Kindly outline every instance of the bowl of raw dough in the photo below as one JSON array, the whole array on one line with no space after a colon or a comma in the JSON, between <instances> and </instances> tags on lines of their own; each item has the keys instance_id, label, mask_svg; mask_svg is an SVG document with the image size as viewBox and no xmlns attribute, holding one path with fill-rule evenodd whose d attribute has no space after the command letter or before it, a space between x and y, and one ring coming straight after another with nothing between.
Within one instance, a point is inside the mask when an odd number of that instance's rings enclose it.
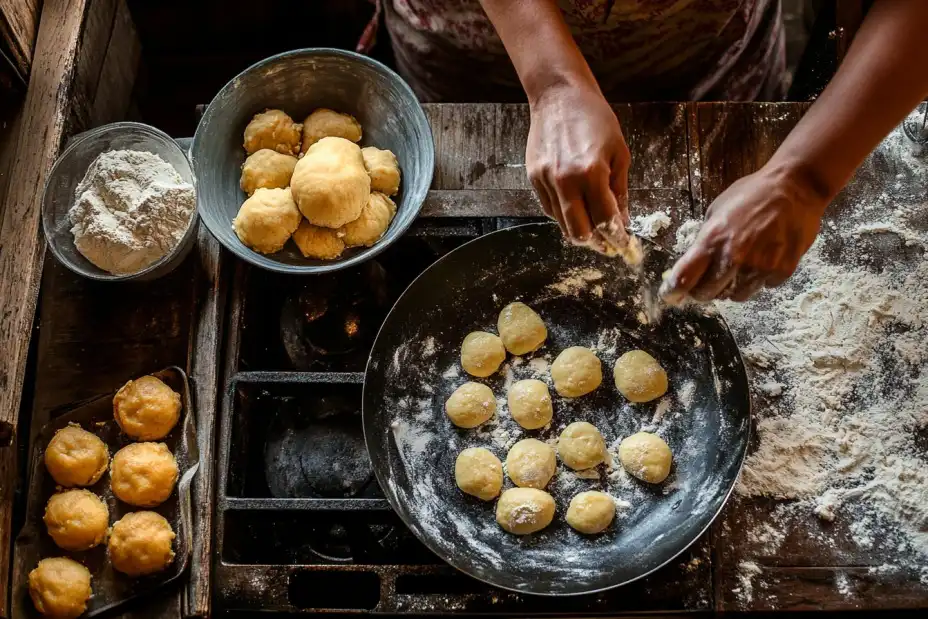
<instances>
[{"instance_id":1,"label":"bowl of raw dough","mask_svg":"<svg viewBox=\"0 0 928 619\"><path fill-rule=\"evenodd\" d=\"M74 136L51 169L43 195L42 222L49 249L61 263L74 272L87 278L103 281L153 280L172 271L183 261L195 243L198 218L196 208L196 183L191 165L181 147L168 134L148 125L131 122L121 122L102 126ZM74 235L75 224L69 212L79 198L76 194L90 167L101 154L133 150L141 154L131 161L121 160L117 170L100 171L93 185L95 195L87 199L107 201L117 192L139 210L132 225L119 227L111 217L100 217L82 222L83 230L107 228L99 233L122 239L130 228L134 234L132 241L142 248L136 256L114 256L111 245L92 241L89 234L84 249L96 258L92 261L78 249ZM176 183L193 186L193 204L189 206L189 197L184 199L184 210L180 213L176 202L166 206L175 194ZM165 181L163 177L152 181L162 185L153 192L147 180L159 172L170 177ZM122 268L110 270L100 267L109 263L119 263ZM128 168L131 176L122 176Z\"/></svg>"},{"instance_id":2,"label":"bowl of raw dough","mask_svg":"<svg viewBox=\"0 0 928 619\"><path fill-rule=\"evenodd\" d=\"M259 62L234 78L222 88L206 109L195 134L191 156L198 183L200 217L219 242L238 257L261 268L289 274L308 274L330 272L356 265L377 255L405 233L419 213L431 183L434 165L434 148L430 127L424 111L411 89L396 73L380 63L365 56L342 50L318 48L290 51ZM361 147L374 146L392 151L398 160L401 176L399 193L393 197L397 207L395 216L383 236L373 246L349 248L333 260L306 259L291 239L276 253L262 254L244 245L233 229L232 222L247 196L239 185L246 156L242 141L245 129L255 115L268 109L281 109L298 123L320 107L352 115L362 126Z\"/></svg>"}]
</instances>

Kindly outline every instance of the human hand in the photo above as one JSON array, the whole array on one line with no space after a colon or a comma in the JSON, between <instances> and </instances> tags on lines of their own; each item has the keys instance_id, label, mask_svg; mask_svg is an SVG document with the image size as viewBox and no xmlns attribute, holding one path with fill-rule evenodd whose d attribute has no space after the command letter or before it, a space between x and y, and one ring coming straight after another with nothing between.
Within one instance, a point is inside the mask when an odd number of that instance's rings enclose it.
<instances>
[{"instance_id":1,"label":"human hand","mask_svg":"<svg viewBox=\"0 0 928 619\"><path fill-rule=\"evenodd\" d=\"M705 221L693 245L676 263L661 286L660 295L670 303L678 303L688 296L698 301L721 299L745 301L762 288L779 286L790 277L818 234L822 217L828 201L795 173L768 165L757 172L738 180L722 193L709 207Z\"/></svg>"},{"instance_id":2,"label":"human hand","mask_svg":"<svg viewBox=\"0 0 928 619\"><path fill-rule=\"evenodd\" d=\"M546 214L556 220L565 236L574 243L588 246L605 253L610 245L621 248L628 244L629 238L625 228L629 223L627 175L630 161L630 154L616 116L596 86L571 85L551 88L531 104L531 122L526 151L526 166L529 177Z\"/></svg>"}]
</instances>

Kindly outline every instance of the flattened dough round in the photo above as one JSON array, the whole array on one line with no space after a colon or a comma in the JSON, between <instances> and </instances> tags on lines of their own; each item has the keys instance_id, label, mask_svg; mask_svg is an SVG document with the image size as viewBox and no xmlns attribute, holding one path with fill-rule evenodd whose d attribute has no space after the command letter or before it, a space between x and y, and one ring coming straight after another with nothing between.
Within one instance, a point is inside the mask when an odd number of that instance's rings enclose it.
<instances>
[{"instance_id":1,"label":"flattened dough round","mask_svg":"<svg viewBox=\"0 0 928 619\"><path fill-rule=\"evenodd\" d=\"M254 193L256 189L263 188L271 189L288 187L298 158L291 155L282 154L270 149L261 149L249 156L244 163L240 180L240 188L250 196Z\"/></svg>"},{"instance_id":2,"label":"flattened dough round","mask_svg":"<svg viewBox=\"0 0 928 619\"><path fill-rule=\"evenodd\" d=\"M511 416L521 427L531 430L542 428L553 419L553 404L547 385L542 381L534 379L524 379L511 384L508 395L508 403Z\"/></svg>"},{"instance_id":3,"label":"flattened dough round","mask_svg":"<svg viewBox=\"0 0 928 619\"><path fill-rule=\"evenodd\" d=\"M271 254L281 250L299 225L302 218L289 189L257 189L254 194L244 202L233 222L234 231L243 244L255 251L265 254Z\"/></svg>"},{"instance_id":4,"label":"flattened dough round","mask_svg":"<svg viewBox=\"0 0 928 619\"><path fill-rule=\"evenodd\" d=\"M491 389L485 385L472 382L467 382L456 389L448 399L445 407L447 415L454 425L467 429L474 428L490 419L496 413L496 401Z\"/></svg>"},{"instance_id":5,"label":"flattened dough round","mask_svg":"<svg viewBox=\"0 0 928 619\"><path fill-rule=\"evenodd\" d=\"M392 151L369 146L362 149L362 154L365 166L371 178L371 187L373 191L381 192L389 196L393 196L398 192L400 181L400 171L396 157Z\"/></svg>"},{"instance_id":6,"label":"flattened dough round","mask_svg":"<svg viewBox=\"0 0 928 619\"><path fill-rule=\"evenodd\" d=\"M513 483L520 487L543 489L548 485L556 470L556 456L553 448L540 440L531 438L518 441L510 450L506 459L506 470Z\"/></svg>"},{"instance_id":7,"label":"flattened dough round","mask_svg":"<svg viewBox=\"0 0 928 619\"><path fill-rule=\"evenodd\" d=\"M654 357L642 350L634 350L625 353L617 360L614 369L614 379L617 388L624 397L634 403L642 403L651 401L664 395L668 388L668 379L667 374Z\"/></svg>"},{"instance_id":8,"label":"flattened dough round","mask_svg":"<svg viewBox=\"0 0 928 619\"><path fill-rule=\"evenodd\" d=\"M61 549L72 551L83 551L102 543L106 536L109 523L109 513L106 504L96 495L86 489L75 489L53 494L47 504L43 519L50 536Z\"/></svg>"},{"instance_id":9,"label":"flattened dough round","mask_svg":"<svg viewBox=\"0 0 928 619\"><path fill-rule=\"evenodd\" d=\"M558 443L558 454L565 465L575 470L583 470L591 468L603 462L606 452L605 440L599 430L589 422L575 422L568 425L559 436Z\"/></svg>"},{"instance_id":10,"label":"flattened dough round","mask_svg":"<svg viewBox=\"0 0 928 619\"><path fill-rule=\"evenodd\" d=\"M179 420L181 409L181 396L155 376L147 375L134 380L128 381L115 395L113 400L114 416L121 430L132 439L146 441L162 439L169 434Z\"/></svg>"},{"instance_id":11,"label":"flattened dough round","mask_svg":"<svg viewBox=\"0 0 928 619\"><path fill-rule=\"evenodd\" d=\"M35 607L43 615L58 619L73 619L81 615L86 609L86 602L92 596L91 575L88 569L74 560L63 557L41 559L36 567L28 575L29 593Z\"/></svg>"},{"instance_id":12,"label":"flattened dough round","mask_svg":"<svg viewBox=\"0 0 928 619\"><path fill-rule=\"evenodd\" d=\"M578 494L571 499L566 515L566 521L574 529L585 534L597 534L606 529L613 521L616 509L614 500L610 495L597 491L586 491Z\"/></svg>"},{"instance_id":13,"label":"flattened dough round","mask_svg":"<svg viewBox=\"0 0 928 619\"><path fill-rule=\"evenodd\" d=\"M355 143L360 142L362 135L362 129L360 123L351 115L337 112L326 108L319 108L311 113L304 121L303 126L302 152L306 153L313 144L326 137L339 137Z\"/></svg>"},{"instance_id":14,"label":"flattened dough round","mask_svg":"<svg viewBox=\"0 0 928 619\"><path fill-rule=\"evenodd\" d=\"M80 487L93 485L103 476L109 464L109 454L105 443L98 437L74 424L69 425L57 431L47 446L44 456L46 469L57 484L66 487Z\"/></svg>"},{"instance_id":15,"label":"flattened dough round","mask_svg":"<svg viewBox=\"0 0 928 619\"><path fill-rule=\"evenodd\" d=\"M536 350L543 345L547 337L547 330L545 324L537 313L522 302L514 302L503 308L498 319L498 331L506 349L514 355L523 355Z\"/></svg>"},{"instance_id":16,"label":"flattened dough round","mask_svg":"<svg viewBox=\"0 0 928 619\"><path fill-rule=\"evenodd\" d=\"M555 511L555 500L545 491L532 488L512 488L503 492L497 504L496 513L497 523L507 532L518 535L526 535L542 530L552 522Z\"/></svg>"},{"instance_id":17,"label":"flattened dough round","mask_svg":"<svg viewBox=\"0 0 928 619\"><path fill-rule=\"evenodd\" d=\"M469 333L464 339L461 349L461 358L462 368L470 375L482 378L487 377L497 372L506 358L506 352L501 339L492 333L478 331Z\"/></svg>"},{"instance_id":18,"label":"flattened dough round","mask_svg":"<svg viewBox=\"0 0 928 619\"><path fill-rule=\"evenodd\" d=\"M503 482L503 472L501 462L495 455L485 448L480 447L464 449L458 456L455 465L455 481L461 491L485 501L492 500L499 495Z\"/></svg>"},{"instance_id":19,"label":"flattened dough round","mask_svg":"<svg viewBox=\"0 0 928 619\"><path fill-rule=\"evenodd\" d=\"M559 354L551 366L551 375L556 391L562 396L572 398L583 396L595 390L602 383L602 364L593 351L585 347L575 346L566 349Z\"/></svg>"},{"instance_id":20,"label":"flattened dough round","mask_svg":"<svg viewBox=\"0 0 928 619\"><path fill-rule=\"evenodd\" d=\"M347 247L365 246L369 247L375 244L388 229L396 213L396 205L390 198L380 192L371 192L366 205L362 208L360 216L355 220L344 225L340 231Z\"/></svg>"},{"instance_id":21,"label":"flattened dough round","mask_svg":"<svg viewBox=\"0 0 928 619\"><path fill-rule=\"evenodd\" d=\"M151 574L164 570L175 559L172 547L175 535L169 522L162 515L149 511L130 512L114 524L108 545L108 555L114 569L133 577Z\"/></svg>"},{"instance_id":22,"label":"flattened dough round","mask_svg":"<svg viewBox=\"0 0 928 619\"><path fill-rule=\"evenodd\" d=\"M664 481L670 473L672 462L672 453L665 441L655 434L644 432L639 432L623 439L619 447L619 458L624 468L633 476L643 481L656 484Z\"/></svg>"},{"instance_id":23,"label":"flattened dough round","mask_svg":"<svg viewBox=\"0 0 928 619\"><path fill-rule=\"evenodd\" d=\"M154 507L164 502L171 494L178 476L178 465L173 455L164 443L143 442L130 444L119 450L113 458L111 470L111 483L113 492L117 498L131 505L139 507Z\"/></svg>"},{"instance_id":24,"label":"flattened dough round","mask_svg":"<svg viewBox=\"0 0 928 619\"><path fill-rule=\"evenodd\" d=\"M337 258L341 255L345 248L345 243L337 230L315 226L303 219L293 235L293 240L304 257L314 259L329 260Z\"/></svg>"},{"instance_id":25,"label":"flattened dough round","mask_svg":"<svg viewBox=\"0 0 928 619\"><path fill-rule=\"evenodd\" d=\"M312 225L331 228L339 228L357 219L370 197L370 179L364 166L360 148L351 141L338 137L325 137L312 145L296 165L291 180L291 193L300 211Z\"/></svg>"},{"instance_id":26,"label":"flattened dough round","mask_svg":"<svg viewBox=\"0 0 928 619\"><path fill-rule=\"evenodd\" d=\"M281 110L277 109L270 109L255 115L246 127L244 134L244 148L248 154L252 154L262 149L269 149L283 154L294 155L299 152L301 136L301 125L293 121L291 117Z\"/></svg>"}]
</instances>

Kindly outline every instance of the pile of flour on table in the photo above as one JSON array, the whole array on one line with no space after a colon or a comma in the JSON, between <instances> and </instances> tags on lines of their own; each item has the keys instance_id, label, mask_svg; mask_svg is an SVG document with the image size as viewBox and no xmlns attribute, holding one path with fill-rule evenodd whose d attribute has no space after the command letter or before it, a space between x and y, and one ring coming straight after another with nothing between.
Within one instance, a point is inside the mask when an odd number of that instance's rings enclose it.
<instances>
[{"instance_id":1,"label":"pile of flour on table","mask_svg":"<svg viewBox=\"0 0 928 619\"><path fill-rule=\"evenodd\" d=\"M143 270L170 252L183 238L196 207L195 187L183 180L177 171L161 157L148 152L129 150L115 150L100 154L91 164L75 191L75 202L68 212L75 244L79 252L97 267L114 274L131 274Z\"/></svg>"},{"instance_id":2,"label":"pile of flour on table","mask_svg":"<svg viewBox=\"0 0 928 619\"><path fill-rule=\"evenodd\" d=\"M746 304L727 302L718 305L735 334L752 377L758 445L749 455L736 491L743 496L763 496L783 499L766 531L749 533L764 544L766 552L775 553L789 526L799 518L815 518L845 526L858 548L872 549L874 559L910 572L928 586L928 449L928 194L928 161L916 158L898 129L885 140L827 217L821 235L802 261L795 275L781 288L765 292ZM677 234L678 252L692 242L699 223L687 222Z\"/></svg>"}]
</instances>

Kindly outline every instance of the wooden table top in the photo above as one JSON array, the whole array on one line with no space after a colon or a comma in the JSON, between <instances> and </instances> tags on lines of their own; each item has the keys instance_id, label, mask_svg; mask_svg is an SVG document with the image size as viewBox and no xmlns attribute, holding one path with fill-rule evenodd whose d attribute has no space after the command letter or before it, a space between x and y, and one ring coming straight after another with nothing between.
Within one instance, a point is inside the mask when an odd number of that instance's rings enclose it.
<instances>
[{"instance_id":1,"label":"wooden table top","mask_svg":"<svg viewBox=\"0 0 928 619\"><path fill-rule=\"evenodd\" d=\"M789 534L775 556L767 556L761 544L748 533L771 519L776 501L734 496L712 528L678 562L649 578L634 594L653 600L648 609L668 613L721 610L928 608L928 585L894 579L890 572L870 573L868 552L852 545L840 524L826 529L814 518ZM77 278L49 257L42 278L35 377L24 399L32 398L32 432L46 422L55 408L114 388L130 378L173 363L190 369L203 309L203 253L195 254L170 276L149 284L107 285ZM676 227L684 220L701 217L707 205L731 182L763 165L807 108L807 104L656 104L616 105L633 157L629 177L633 215L662 210L669 213L674 225L657 239L670 247ZM524 171L524 146L529 124L527 107L520 105L443 104L426 106L436 142L436 172L423 217L486 216L517 217L536 216L539 212ZM764 572L764 594L747 599L735 593L741 585L739 565L748 561L756 562ZM133 614L174 617L181 613L180 596L172 594ZM213 284L234 259L223 253L222 264L205 265ZM839 576L853 580L855 595L849 596L836 585ZM208 574L208 561L193 566L195 575ZM205 234L200 246L216 244ZM202 556L209 557L208 539ZM673 601L662 607L660 598Z\"/></svg>"}]
</instances>

